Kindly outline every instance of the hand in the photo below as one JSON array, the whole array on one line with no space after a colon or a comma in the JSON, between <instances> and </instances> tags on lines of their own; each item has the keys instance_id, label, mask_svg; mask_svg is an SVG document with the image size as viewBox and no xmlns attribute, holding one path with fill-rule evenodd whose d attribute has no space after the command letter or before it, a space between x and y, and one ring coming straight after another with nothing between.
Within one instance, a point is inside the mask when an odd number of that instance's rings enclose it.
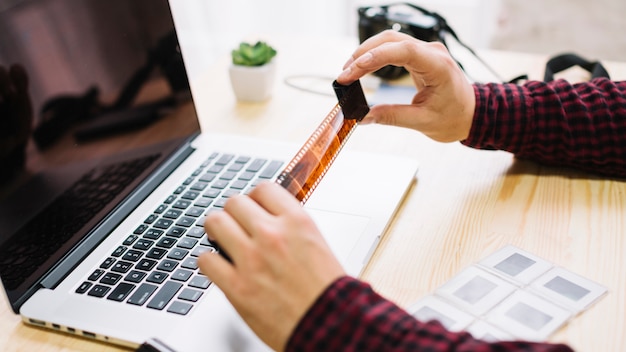
<instances>
[{"instance_id":1,"label":"hand","mask_svg":"<svg viewBox=\"0 0 626 352\"><path fill-rule=\"evenodd\" d=\"M294 197L275 183L261 183L248 196L238 195L228 200L223 211L210 213L205 221L205 228L210 240L216 241L229 256L232 262L214 253L205 253L198 258L199 269L218 285L241 316L256 334L271 347L277 350L283 350L297 324L314 302L330 284L345 273L312 220Z\"/></svg>"},{"instance_id":2,"label":"hand","mask_svg":"<svg viewBox=\"0 0 626 352\"><path fill-rule=\"evenodd\" d=\"M443 142L451 142L466 139L469 135L475 108L475 97L473 88L444 45L438 42L425 42L399 32L387 30L369 38L360 45L346 64L343 71L337 79L340 84L348 84L387 65L402 66L407 69L418 91L410 105L388 105L380 104L373 107L361 123L378 123L415 129L435 140Z\"/></svg>"},{"instance_id":3,"label":"hand","mask_svg":"<svg viewBox=\"0 0 626 352\"><path fill-rule=\"evenodd\" d=\"M25 70L19 65L12 65L8 71L4 66L0 66L0 171L0 179L3 179L20 164L24 163L24 156L26 145L32 129L32 107L28 90L28 78Z\"/></svg>"}]
</instances>

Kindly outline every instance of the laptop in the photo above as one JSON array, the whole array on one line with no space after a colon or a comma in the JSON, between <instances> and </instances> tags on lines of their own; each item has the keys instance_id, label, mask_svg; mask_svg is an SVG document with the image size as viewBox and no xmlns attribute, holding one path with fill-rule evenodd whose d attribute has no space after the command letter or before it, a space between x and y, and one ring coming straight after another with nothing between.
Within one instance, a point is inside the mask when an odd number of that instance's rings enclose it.
<instances>
[{"instance_id":1,"label":"laptop","mask_svg":"<svg viewBox=\"0 0 626 352\"><path fill-rule=\"evenodd\" d=\"M219 211L230 196L250 191L259 181L272 181L302 145L214 133L200 129L193 99L211 99L197 96L190 89L184 63L185 47L180 47L167 0L70 0L16 2L0 9L1 37L0 65L7 67L16 62L29 77L28 96L34 117L32 134L18 138L4 162L0 190L0 276L7 303L28 324L133 348L154 339L171 350L258 351L268 349L242 321L220 290L198 271L195 258L202 253L216 250L202 229L203 218L209 211ZM365 266L415 177L418 163L404 158L345 150L341 153L305 206L348 273L357 277ZM7 110L27 101L21 98ZM9 126L19 132L19 122Z\"/></svg>"}]
</instances>

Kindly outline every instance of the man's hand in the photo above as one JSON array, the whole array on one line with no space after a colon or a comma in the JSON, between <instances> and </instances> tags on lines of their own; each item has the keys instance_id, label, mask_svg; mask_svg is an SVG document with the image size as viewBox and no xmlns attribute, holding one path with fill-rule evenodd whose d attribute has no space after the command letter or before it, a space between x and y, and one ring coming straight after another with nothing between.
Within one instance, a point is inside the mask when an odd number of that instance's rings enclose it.
<instances>
[{"instance_id":1,"label":"man's hand","mask_svg":"<svg viewBox=\"0 0 626 352\"><path fill-rule=\"evenodd\" d=\"M210 239L217 242L230 258L231 262L214 253L205 253L198 258L198 266L223 292L241 316L257 335L271 347L277 350L283 350L297 324L317 298L332 282L346 274L334 256L314 223L295 198L275 183L261 183L247 196L240 195L232 198L226 203L224 211L209 213L205 223L205 228Z\"/></svg>"},{"instance_id":2,"label":"man's hand","mask_svg":"<svg viewBox=\"0 0 626 352\"><path fill-rule=\"evenodd\" d=\"M475 108L475 97L473 88L444 45L438 42L424 42L405 34L390 30L387 30L369 38L360 45L346 64L343 71L337 79L340 84L348 84L387 65L403 66L409 72L418 91L410 105L390 105L380 104L371 108L370 112L361 123L378 123L415 129L435 140L443 142L451 142L466 139L469 135Z\"/></svg>"}]
</instances>

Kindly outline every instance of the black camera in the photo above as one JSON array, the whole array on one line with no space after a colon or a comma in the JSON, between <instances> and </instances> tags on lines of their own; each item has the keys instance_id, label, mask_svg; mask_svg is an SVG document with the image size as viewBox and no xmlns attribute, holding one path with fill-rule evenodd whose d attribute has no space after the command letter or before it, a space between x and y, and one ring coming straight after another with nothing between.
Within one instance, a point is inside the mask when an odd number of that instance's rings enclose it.
<instances>
[{"instance_id":1,"label":"black camera","mask_svg":"<svg viewBox=\"0 0 626 352\"><path fill-rule=\"evenodd\" d=\"M360 42L364 41L370 37L388 29L392 29L407 34L424 41L443 41L441 30L447 27L443 18L437 14L426 10L413 4L404 3L366 7L359 7L358 12L359 20L358 25ZM397 79L408 72L402 67L394 66L390 65L382 68L375 72L374 75L386 79Z\"/></svg>"}]
</instances>

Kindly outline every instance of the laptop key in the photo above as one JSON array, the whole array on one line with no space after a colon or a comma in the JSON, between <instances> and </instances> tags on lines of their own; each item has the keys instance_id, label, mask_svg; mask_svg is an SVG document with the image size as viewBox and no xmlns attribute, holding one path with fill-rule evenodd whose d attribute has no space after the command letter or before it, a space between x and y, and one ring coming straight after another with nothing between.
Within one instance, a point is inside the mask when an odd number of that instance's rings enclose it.
<instances>
[{"instance_id":1,"label":"laptop key","mask_svg":"<svg viewBox=\"0 0 626 352\"><path fill-rule=\"evenodd\" d=\"M135 287L135 285L129 283L121 282L111 293L107 298L107 299L116 301L120 302L124 300L132 291Z\"/></svg>"},{"instance_id":2,"label":"laptop key","mask_svg":"<svg viewBox=\"0 0 626 352\"><path fill-rule=\"evenodd\" d=\"M157 293L148 304L147 307L155 309L162 310L167 305L180 289L183 284L171 281L168 281L161 287Z\"/></svg>"},{"instance_id":3,"label":"laptop key","mask_svg":"<svg viewBox=\"0 0 626 352\"><path fill-rule=\"evenodd\" d=\"M141 281L147 274L144 272L133 270L131 270L126 276L124 279L126 281L137 283L141 282Z\"/></svg>"},{"instance_id":4,"label":"laptop key","mask_svg":"<svg viewBox=\"0 0 626 352\"><path fill-rule=\"evenodd\" d=\"M263 165L268 161L264 159L255 159L246 169L246 171L252 172L256 172L260 170Z\"/></svg>"},{"instance_id":5,"label":"laptop key","mask_svg":"<svg viewBox=\"0 0 626 352\"><path fill-rule=\"evenodd\" d=\"M187 237L198 238L202 237L205 234L204 229L205 228L200 227L196 227L191 229L190 229L188 233L187 232Z\"/></svg>"},{"instance_id":6,"label":"laptop key","mask_svg":"<svg viewBox=\"0 0 626 352\"><path fill-rule=\"evenodd\" d=\"M224 154L214 163L217 165L225 165L229 163L234 157L234 155L230 154Z\"/></svg>"},{"instance_id":7,"label":"laptop key","mask_svg":"<svg viewBox=\"0 0 626 352\"><path fill-rule=\"evenodd\" d=\"M170 248L174 246L176 244L177 240L173 238L169 237L165 237L163 238L157 242L156 246L158 247L165 248Z\"/></svg>"},{"instance_id":8,"label":"laptop key","mask_svg":"<svg viewBox=\"0 0 626 352\"><path fill-rule=\"evenodd\" d=\"M188 257L188 258L184 260L181 264L181 267L188 269L194 270L198 268L197 262L197 258L193 257Z\"/></svg>"},{"instance_id":9,"label":"laptop key","mask_svg":"<svg viewBox=\"0 0 626 352\"><path fill-rule=\"evenodd\" d=\"M186 209L191 203L191 201L182 199L177 201L172 205L173 208L180 209Z\"/></svg>"},{"instance_id":10,"label":"laptop key","mask_svg":"<svg viewBox=\"0 0 626 352\"><path fill-rule=\"evenodd\" d=\"M165 204L169 204L173 203L176 199L176 196L172 195L170 195L164 202Z\"/></svg>"},{"instance_id":11,"label":"laptop key","mask_svg":"<svg viewBox=\"0 0 626 352\"><path fill-rule=\"evenodd\" d=\"M174 248L168 253L167 258L177 260L181 260L190 252L186 250L181 248Z\"/></svg>"},{"instance_id":12,"label":"laptop key","mask_svg":"<svg viewBox=\"0 0 626 352\"><path fill-rule=\"evenodd\" d=\"M163 217L170 219L176 219L182 214L182 210L172 209L168 209L163 215Z\"/></svg>"},{"instance_id":13,"label":"laptop key","mask_svg":"<svg viewBox=\"0 0 626 352\"><path fill-rule=\"evenodd\" d=\"M187 237L185 237L178 241L177 247L187 249L191 249L196 245L198 241L195 239Z\"/></svg>"},{"instance_id":14,"label":"laptop key","mask_svg":"<svg viewBox=\"0 0 626 352\"><path fill-rule=\"evenodd\" d=\"M96 269L88 278L88 280L93 281L95 281L99 279L105 271L100 269Z\"/></svg>"},{"instance_id":15,"label":"laptop key","mask_svg":"<svg viewBox=\"0 0 626 352\"><path fill-rule=\"evenodd\" d=\"M123 246L118 246L113 252L111 255L114 257L119 257L126 251L127 247Z\"/></svg>"},{"instance_id":16,"label":"laptop key","mask_svg":"<svg viewBox=\"0 0 626 352\"><path fill-rule=\"evenodd\" d=\"M148 239L155 240L159 238L163 235L164 231L163 230L153 229L149 229L143 236L143 238Z\"/></svg>"},{"instance_id":17,"label":"laptop key","mask_svg":"<svg viewBox=\"0 0 626 352\"><path fill-rule=\"evenodd\" d=\"M155 242L147 239L139 239L133 246L134 249L137 249L145 251L146 250L150 248L154 243Z\"/></svg>"},{"instance_id":18,"label":"laptop key","mask_svg":"<svg viewBox=\"0 0 626 352\"><path fill-rule=\"evenodd\" d=\"M189 208L185 214L185 215L193 217L197 217L203 214L204 210L203 208L193 206L195 207Z\"/></svg>"},{"instance_id":19,"label":"laptop key","mask_svg":"<svg viewBox=\"0 0 626 352\"><path fill-rule=\"evenodd\" d=\"M167 208L167 205L163 204L160 205L156 208L158 209L155 209L154 213L159 214L163 213Z\"/></svg>"},{"instance_id":20,"label":"laptop key","mask_svg":"<svg viewBox=\"0 0 626 352\"><path fill-rule=\"evenodd\" d=\"M217 189L208 189L203 195L203 197L210 198L215 198L220 195L221 190Z\"/></svg>"},{"instance_id":21,"label":"laptop key","mask_svg":"<svg viewBox=\"0 0 626 352\"><path fill-rule=\"evenodd\" d=\"M172 237L177 237L177 238L182 236L186 230L185 228L177 226L174 226L168 231L166 235Z\"/></svg>"},{"instance_id":22,"label":"laptop key","mask_svg":"<svg viewBox=\"0 0 626 352\"><path fill-rule=\"evenodd\" d=\"M194 203L194 206L206 208L212 203L212 199L204 197L203 197L199 199Z\"/></svg>"},{"instance_id":23,"label":"laptop key","mask_svg":"<svg viewBox=\"0 0 626 352\"><path fill-rule=\"evenodd\" d=\"M152 224L158 217L158 215L154 214L152 214L148 216L144 221L145 224Z\"/></svg>"},{"instance_id":24,"label":"laptop key","mask_svg":"<svg viewBox=\"0 0 626 352\"><path fill-rule=\"evenodd\" d=\"M203 292L201 291L188 288L184 288L178 297L180 299L193 302L197 302L200 297L202 296Z\"/></svg>"},{"instance_id":25,"label":"laptop key","mask_svg":"<svg viewBox=\"0 0 626 352\"><path fill-rule=\"evenodd\" d=\"M174 301L167 310L169 312L182 315L186 315L191 309L193 307L191 304L179 301Z\"/></svg>"},{"instance_id":26,"label":"laptop key","mask_svg":"<svg viewBox=\"0 0 626 352\"><path fill-rule=\"evenodd\" d=\"M271 161L269 165L263 170L259 176L259 178L269 179L273 177L280 168L282 166L283 162L279 161Z\"/></svg>"},{"instance_id":27,"label":"laptop key","mask_svg":"<svg viewBox=\"0 0 626 352\"><path fill-rule=\"evenodd\" d=\"M206 276L202 275L195 275L189 283L188 286L198 288L204 289L208 288L211 283L211 281Z\"/></svg>"},{"instance_id":28,"label":"laptop key","mask_svg":"<svg viewBox=\"0 0 626 352\"><path fill-rule=\"evenodd\" d=\"M85 281L77 288L75 292L81 294L85 293L92 285L92 283Z\"/></svg>"},{"instance_id":29,"label":"laptop key","mask_svg":"<svg viewBox=\"0 0 626 352\"><path fill-rule=\"evenodd\" d=\"M137 235L141 234L146 230L148 229L148 225L144 224L141 224L135 229L134 234L138 234Z\"/></svg>"},{"instance_id":30,"label":"laptop key","mask_svg":"<svg viewBox=\"0 0 626 352\"><path fill-rule=\"evenodd\" d=\"M139 286L138 288L128 300L127 303L140 306L144 304L152 295L156 291L158 286L145 283Z\"/></svg>"},{"instance_id":31,"label":"laptop key","mask_svg":"<svg viewBox=\"0 0 626 352\"><path fill-rule=\"evenodd\" d=\"M193 272L188 270L182 269L177 269L172 275L172 280L181 281L185 282L185 281L189 280L189 279L193 273Z\"/></svg>"},{"instance_id":32,"label":"laptop key","mask_svg":"<svg viewBox=\"0 0 626 352\"><path fill-rule=\"evenodd\" d=\"M136 269L145 271L149 271L153 269L157 262L155 260L147 259L143 258L135 267Z\"/></svg>"},{"instance_id":33,"label":"laptop key","mask_svg":"<svg viewBox=\"0 0 626 352\"><path fill-rule=\"evenodd\" d=\"M100 279L100 283L106 284L109 285L114 285L121 279L122 275L113 273L107 273Z\"/></svg>"},{"instance_id":34,"label":"laptop key","mask_svg":"<svg viewBox=\"0 0 626 352\"><path fill-rule=\"evenodd\" d=\"M89 296L98 297L100 298L105 296L108 293L111 288L107 286L99 285L95 285L88 293Z\"/></svg>"},{"instance_id":35,"label":"laptop key","mask_svg":"<svg viewBox=\"0 0 626 352\"><path fill-rule=\"evenodd\" d=\"M155 271L151 273L150 274L146 280L146 281L156 283L161 283L165 281L169 275L167 273L156 271Z\"/></svg>"},{"instance_id":36,"label":"laptop key","mask_svg":"<svg viewBox=\"0 0 626 352\"><path fill-rule=\"evenodd\" d=\"M195 191L186 191L182 196L183 199L190 200L195 200L200 194L199 192Z\"/></svg>"},{"instance_id":37,"label":"laptop key","mask_svg":"<svg viewBox=\"0 0 626 352\"><path fill-rule=\"evenodd\" d=\"M211 247L202 246L198 246L192 251L191 256L197 257L201 255L203 253L209 251L215 251L215 248Z\"/></svg>"},{"instance_id":38,"label":"laptop key","mask_svg":"<svg viewBox=\"0 0 626 352\"><path fill-rule=\"evenodd\" d=\"M100 268L104 269L108 269L115 261L115 259L111 257L108 257L100 266Z\"/></svg>"},{"instance_id":39,"label":"laptop key","mask_svg":"<svg viewBox=\"0 0 626 352\"><path fill-rule=\"evenodd\" d=\"M154 227L161 229L167 229L173 224L173 220L169 219L162 218L158 220L155 222Z\"/></svg>"},{"instance_id":40,"label":"laptop key","mask_svg":"<svg viewBox=\"0 0 626 352\"><path fill-rule=\"evenodd\" d=\"M167 250L163 248L160 248L156 247L151 249L146 253L146 257L148 258L155 259L161 259L167 252Z\"/></svg>"},{"instance_id":41,"label":"laptop key","mask_svg":"<svg viewBox=\"0 0 626 352\"><path fill-rule=\"evenodd\" d=\"M123 243L124 246L128 246L134 243L138 236L134 235L129 235Z\"/></svg>"},{"instance_id":42,"label":"laptop key","mask_svg":"<svg viewBox=\"0 0 626 352\"><path fill-rule=\"evenodd\" d=\"M166 259L162 261L157 268L159 270L170 272L174 270L178 264L178 262Z\"/></svg>"},{"instance_id":43,"label":"laptop key","mask_svg":"<svg viewBox=\"0 0 626 352\"><path fill-rule=\"evenodd\" d=\"M123 273L126 273L131 268L133 264L129 262L119 261L111 268L111 271Z\"/></svg>"},{"instance_id":44,"label":"laptop key","mask_svg":"<svg viewBox=\"0 0 626 352\"><path fill-rule=\"evenodd\" d=\"M128 261L135 262L139 260L143 254L143 252L131 249L126 252L122 258L124 260Z\"/></svg>"},{"instance_id":45,"label":"laptop key","mask_svg":"<svg viewBox=\"0 0 626 352\"><path fill-rule=\"evenodd\" d=\"M179 219L178 220L176 223L177 226L188 227L190 227L195 223L195 219L191 217L185 216L184 216Z\"/></svg>"}]
</instances>

